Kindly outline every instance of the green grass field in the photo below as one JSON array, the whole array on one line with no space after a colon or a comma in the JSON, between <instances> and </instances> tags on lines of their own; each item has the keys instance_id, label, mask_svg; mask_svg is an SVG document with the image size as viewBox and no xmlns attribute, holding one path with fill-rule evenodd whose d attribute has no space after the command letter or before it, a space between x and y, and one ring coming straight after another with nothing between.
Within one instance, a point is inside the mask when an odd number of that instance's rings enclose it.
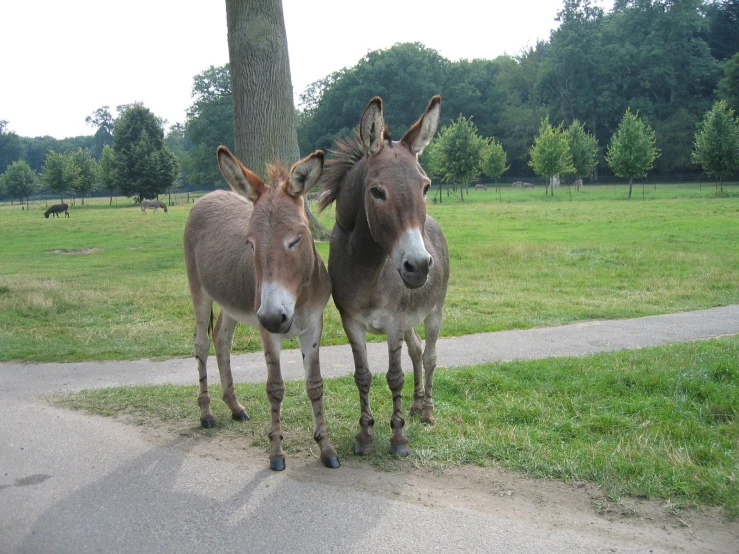
<instances>
[{"instance_id":1,"label":"green grass field","mask_svg":"<svg viewBox=\"0 0 739 554\"><path fill-rule=\"evenodd\" d=\"M375 452L366 459L371 465L398 470L419 466L438 467L467 463L482 465L498 464L539 477L599 483L612 503L627 495L665 502L673 511L700 505L722 506L729 517L739 516L739 336L714 340L583 357L489 364L472 367L436 370L434 387L437 425L429 427L408 416L406 430L411 443L411 456L403 461L389 456L391 397L383 374L375 374L371 395L375 421ZM190 386L129 387L88 391L54 398L59 405L109 416L124 415L141 426L164 422L222 443L226 438L234 449L240 443L261 447L267 455L270 410L263 384L237 384L237 393L252 419L247 423L234 423L217 387L210 387L218 427L211 430L200 429L196 381ZM341 458L351 457L360 406L352 376L325 380L325 412L329 433ZM302 382L288 382L282 410L282 425L288 457L313 445L311 409ZM411 377L405 383L404 406L409 407L413 393Z\"/></svg>"},{"instance_id":2,"label":"green grass field","mask_svg":"<svg viewBox=\"0 0 739 554\"><path fill-rule=\"evenodd\" d=\"M429 212L440 221L449 242L452 272L442 328L442 336L566 323L579 320L633 317L739 303L739 191L732 185L727 198L714 198L713 185L646 186L644 201L638 184L633 199L626 202L624 185L590 186L570 197L566 187L557 190L554 197L545 197L541 186L535 190L472 191L464 203L452 197L443 197L443 204L429 204ZM144 215L125 198L112 207L106 197L72 207L70 219L44 219L40 205L23 212L18 206L0 205L0 360L65 361L191 356L193 320L183 261L182 234L191 204L175 205L166 213ZM346 342L334 305L330 301L325 316L324 344ZM240 352L260 349L258 334L246 326L237 328L233 350ZM320 215L325 224L332 225L332 209ZM318 249L325 261L328 257L328 245L320 242ZM59 253L95 249L89 253Z\"/></svg>"}]
</instances>

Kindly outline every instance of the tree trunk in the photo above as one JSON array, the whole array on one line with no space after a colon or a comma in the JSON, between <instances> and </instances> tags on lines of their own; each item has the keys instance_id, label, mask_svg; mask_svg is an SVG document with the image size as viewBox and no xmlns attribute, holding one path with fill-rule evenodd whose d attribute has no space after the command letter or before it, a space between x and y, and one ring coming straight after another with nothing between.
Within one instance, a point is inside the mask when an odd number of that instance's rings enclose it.
<instances>
[{"instance_id":1,"label":"tree trunk","mask_svg":"<svg viewBox=\"0 0 739 554\"><path fill-rule=\"evenodd\" d=\"M628 200L629 199L631 199L632 195L632 186L633 178L630 177L629 184Z\"/></svg>"},{"instance_id":2,"label":"tree trunk","mask_svg":"<svg viewBox=\"0 0 739 554\"><path fill-rule=\"evenodd\" d=\"M287 41L281 0L226 0L229 53L233 95L234 115L235 154L249 169L264 177L266 164L280 162L289 166L300 158L288 54ZM329 234L306 206L314 239L326 240Z\"/></svg>"}]
</instances>

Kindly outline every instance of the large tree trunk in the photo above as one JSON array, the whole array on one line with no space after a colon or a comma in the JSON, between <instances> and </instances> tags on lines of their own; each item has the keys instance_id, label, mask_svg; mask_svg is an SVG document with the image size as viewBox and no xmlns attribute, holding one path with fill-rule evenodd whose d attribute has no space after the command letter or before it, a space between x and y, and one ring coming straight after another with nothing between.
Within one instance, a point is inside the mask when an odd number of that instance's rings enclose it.
<instances>
[{"instance_id":1,"label":"large tree trunk","mask_svg":"<svg viewBox=\"0 0 739 554\"><path fill-rule=\"evenodd\" d=\"M300 158L298 143L286 34L281 0L226 0L229 53L233 95L234 115L235 155L251 170L264 177L266 164L280 162L290 165ZM314 239L325 240L329 234L306 206Z\"/></svg>"}]
</instances>

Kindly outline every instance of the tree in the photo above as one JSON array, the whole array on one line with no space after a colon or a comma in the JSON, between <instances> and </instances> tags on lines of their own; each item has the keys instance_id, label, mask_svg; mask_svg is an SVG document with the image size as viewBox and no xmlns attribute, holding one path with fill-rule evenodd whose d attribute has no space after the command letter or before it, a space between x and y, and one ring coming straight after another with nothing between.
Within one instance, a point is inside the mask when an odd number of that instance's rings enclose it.
<instances>
[{"instance_id":1,"label":"tree","mask_svg":"<svg viewBox=\"0 0 739 554\"><path fill-rule=\"evenodd\" d=\"M649 125L642 121L638 113L633 114L628 107L616 132L613 136L607 150L606 157L607 162L617 176L629 178L629 189L628 198L631 199L633 178L646 176L647 172L652 168L653 164L659 153L655 145L656 141L654 132Z\"/></svg>"},{"instance_id":2,"label":"tree","mask_svg":"<svg viewBox=\"0 0 739 554\"><path fill-rule=\"evenodd\" d=\"M506 165L507 160L507 156L500 142L496 141L495 138L486 139L482 154L481 168L484 174L496 181L506 171L511 167Z\"/></svg>"},{"instance_id":3,"label":"tree","mask_svg":"<svg viewBox=\"0 0 739 554\"><path fill-rule=\"evenodd\" d=\"M719 189L723 192L722 183L723 179L739 169L739 122L734 116L734 111L723 101L718 101L704 117L695 136L693 158L694 162L700 164L706 172L717 179L717 194Z\"/></svg>"},{"instance_id":4,"label":"tree","mask_svg":"<svg viewBox=\"0 0 739 554\"><path fill-rule=\"evenodd\" d=\"M464 188L476 180L479 175L483 152L486 146L485 140L479 136L478 131L471 118L469 120L460 114L456 120L450 124L442 127L436 140L435 151L438 156L437 168L441 171L443 181L461 185L460 195L464 200Z\"/></svg>"},{"instance_id":5,"label":"tree","mask_svg":"<svg viewBox=\"0 0 739 554\"><path fill-rule=\"evenodd\" d=\"M108 106L103 106L85 118L85 122L89 125L97 129L94 136L94 145L91 151L96 160L101 157L104 146L112 144L113 140L113 133L115 120L111 114Z\"/></svg>"},{"instance_id":6,"label":"tree","mask_svg":"<svg viewBox=\"0 0 739 554\"><path fill-rule=\"evenodd\" d=\"M265 176L266 164L278 162L291 164L300 159L286 36L281 0L226 0L228 46L233 89L234 129L234 143L236 156L255 173ZM311 230L315 238L319 240L327 238L329 233L307 208Z\"/></svg>"},{"instance_id":7,"label":"tree","mask_svg":"<svg viewBox=\"0 0 739 554\"><path fill-rule=\"evenodd\" d=\"M726 61L724 68L724 77L719 81L718 88L719 98L725 100L727 104L735 113L739 112L739 52Z\"/></svg>"},{"instance_id":8,"label":"tree","mask_svg":"<svg viewBox=\"0 0 739 554\"><path fill-rule=\"evenodd\" d=\"M96 189L98 181L98 175L97 162L88 149L79 149L71 154L72 160L78 170L79 177L70 190L74 197L78 196L82 197L82 203L84 206L84 197L89 195Z\"/></svg>"},{"instance_id":9,"label":"tree","mask_svg":"<svg viewBox=\"0 0 739 554\"><path fill-rule=\"evenodd\" d=\"M48 190L59 194L61 202L64 202L64 196L75 189L80 178L79 169L72 157L69 153L58 153L52 150L47 155L41 175L42 182Z\"/></svg>"},{"instance_id":10,"label":"tree","mask_svg":"<svg viewBox=\"0 0 739 554\"><path fill-rule=\"evenodd\" d=\"M0 182L0 186L5 193L12 198L18 198L21 203L25 200L28 204L29 197L37 192L39 187L36 173L31 168L25 161L17 161L12 163L2 175Z\"/></svg>"},{"instance_id":11,"label":"tree","mask_svg":"<svg viewBox=\"0 0 739 554\"><path fill-rule=\"evenodd\" d=\"M547 184L545 188L545 195L550 185L552 185L552 195L554 194L552 178L557 175L572 173L574 169L571 155L568 134L563 130L561 122L557 127L552 127L547 116L541 121L538 135L534 138L534 144L531 149L529 165L536 174L547 178Z\"/></svg>"},{"instance_id":12,"label":"tree","mask_svg":"<svg viewBox=\"0 0 739 554\"><path fill-rule=\"evenodd\" d=\"M573 172L577 180L584 176L591 174L598 161L598 146L597 141L593 135L586 133L584 126L576 118L571 124L567 131L567 135L572 162Z\"/></svg>"},{"instance_id":13,"label":"tree","mask_svg":"<svg viewBox=\"0 0 739 554\"><path fill-rule=\"evenodd\" d=\"M141 104L137 103L125 108L115 125L112 148L115 162L114 181L116 190L122 195L136 198L140 200L154 198L171 187L177 176L179 168L176 156L164 145L164 134L161 121L148 109Z\"/></svg>"},{"instance_id":14,"label":"tree","mask_svg":"<svg viewBox=\"0 0 739 554\"><path fill-rule=\"evenodd\" d=\"M23 144L20 138L16 133L7 130L8 122L4 120L0 120L0 172L5 171L13 162L23 159L24 153L24 149Z\"/></svg>"}]
</instances>

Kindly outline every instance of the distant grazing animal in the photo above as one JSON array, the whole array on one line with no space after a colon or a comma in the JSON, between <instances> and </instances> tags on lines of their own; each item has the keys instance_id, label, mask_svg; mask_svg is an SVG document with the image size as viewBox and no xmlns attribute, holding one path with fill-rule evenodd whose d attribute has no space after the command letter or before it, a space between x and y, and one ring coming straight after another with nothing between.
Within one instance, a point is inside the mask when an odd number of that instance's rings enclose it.
<instances>
[{"instance_id":1,"label":"distant grazing animal","mask_svg":"<svg viewBox=\"0 0 739 554\"><path fill-rule=\"evenodd\" d=\"M414 398L410 411L421 416L421 422L433 423L433 375L436 365L436 346L449 277L449 257L447 245L439 224L426 213L426 194L432 184L418 161L418 155L431 141L437 129L440 117L441 97L434 96L420 119L408 129L400 141L391 141L384 121L382 100L377 96L370 101L361 117L357 136L338 142L333 158L329 160L320 205L322 209L336 202L336 223L331 233L329 267L333 288L333 299L340 313L343 327L350 342L355 364L354 378L359 391L361 413L359 433L355 437L355 452L361 456L373 452L373 419L369 395L372 380L366 349L366 332L387 335L389 366L386 376L393 400L391 450L392 455L408 456L408 439L405 435L402 401L404 378L401 362L402 342L406 342L414 369ZM415 327L423 321L425 326L426 340L425 350Z\"/></svg>"},{"instance_id":2,"label":"distant grazing animal","mask_svg":"<svg viewBox=\"0 0 739 554\"><path fill-rule=\"evenodd\" d=\"M146 214L146 209L153 208L154 214L158 208L162 208L166 214L168 211L166 204L158 200L142 200L140 203L141 211Z\"/></svg>"},{"instance_id":3,"label":"distant grazing animal","mask_svg":"<svg viewBox=\"0 0 739 554\"><path fill-rule=\"evenodd\" d=\"M58 213L65 213L65 217L70 217L68 210L68 204L64 203L59 203L61 204L56 204L47 209L44 213L45 218L49 218L50 215L54 215L55 217L59 217Z\"/></svg>"},{"instance_id":4,"label":"distant grazing animal","mask_svg":"<svg viewBox=\"0 0 739 554\"><path fill-rule=\"evenodd\" d=\"M303 359L306 392L312 404L315 440L319 446L321 460L326 467L337 468L340 464L326 430L323 405L323 384L320 370L319 351L323 322L323 312L331 293L331 282L327 271L315 248L303 199L319 180L323 169L324 153L317 151L293 165L290 171L280 166L271 166L268 185L241 164L226 147L220 146L217 151L218 164L225 179L234 192L218 190L205 195L191 209L184 232L184 249L186 269L195 313L195 356L198 362L200 419L203 427L210 428L215 425L208 392L206 363L209 351L214 301L222 308L212 332L224 400L231 409L233 420L249 420L245 409L236 399L229 356L237 322L246 323L259 330L267 366L266 391L271 406L270 451L270 469L280 471L285 468L280 413L285 389L280 367L281 338L298 337Z\"/></svg>"},{"instance_id":5,"label":"distant grazing animal","mask_svg":"<svg viewBox=\"0 0 739 554\"><path fill-rule=\"evenodd\" d=\"M476 184L474 188L477 190L486 191L487 189L485 185L483 184Z\"/></svg>"}]
</instances>

